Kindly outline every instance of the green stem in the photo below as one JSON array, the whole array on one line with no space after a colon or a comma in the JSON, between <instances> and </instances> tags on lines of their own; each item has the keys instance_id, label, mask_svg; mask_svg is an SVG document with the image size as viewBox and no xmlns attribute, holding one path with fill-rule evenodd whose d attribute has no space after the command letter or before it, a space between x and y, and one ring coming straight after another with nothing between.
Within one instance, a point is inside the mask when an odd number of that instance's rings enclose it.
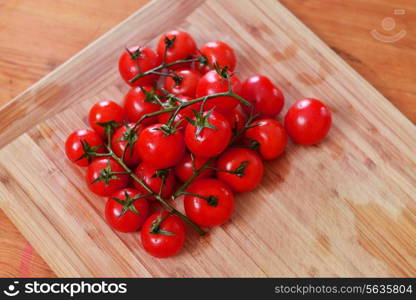
<instances>
[{"instance_id":1,"label":"green stem","mask_svg":"<svg viewBox=\"0 0 416 300\"><path fill-rule=\"evenodd\" d=\"M198 58L194 58L190 59L186 59L178 60L174 62L168 64L164 63L154 68L144 72L140 73L131 79L130 80L129 82L132 83L145 76L151 74L155 74L154 72L160 71L161 70L178 64L185 63L194 62L198 61Z\"/></svg>"},{"instance_id":2,"label":"green stem","mask_svg":"<svg viewBox=\"0 0 416 300\"><path fill-rule=\"evenodd\" d=\"M159 195L153 192L153 191L148 185L135 175L125 163L116 155L112 152L111 153L111 157L119 163L130 175L133 179L137 182L150 194L157 200L170 210L172 213L178 216L185 222L195 229L200 235L204 235L206 232L191 220L180 212L175 208L168 202L165 200Z\"/></svg>"},{"instance_id":3,"label":"green stem","mask_svg":"<svg viewBox=\"0 0 416 300\"><path fill-rule=\"evenodd\" d=\"M235 98L236 99L242 103L247 106L248 106L252 105L247 101L241 97L231 91L226 91L228 92L217 93L205 96L203 96L187 102L182 102L179 106L173 107L169 107L158 111L143 115L140 119L136 122L135 127L137 126L144 120L151 117L157 116L164 113L171 112L176 110L180 110L191 105L204 101L205 99L208 100L213 98L226 96Z\"/></svg>"}]
</instances>

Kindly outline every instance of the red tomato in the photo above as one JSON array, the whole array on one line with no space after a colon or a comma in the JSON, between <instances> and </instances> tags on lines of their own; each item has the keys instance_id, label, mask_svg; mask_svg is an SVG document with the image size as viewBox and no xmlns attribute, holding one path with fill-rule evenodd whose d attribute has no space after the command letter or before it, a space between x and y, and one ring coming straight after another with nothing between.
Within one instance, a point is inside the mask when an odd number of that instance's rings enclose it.
<instances>
[{"instance_id":1,"label":"red tomato","mask_svg":"<svg viewBox=\"0 0 416 300\"><path fill-rule=\"evenodd\" d=\"M221 69L227 66L229 71L233 71L236 66L236 57L233 49L227 44L223 42L219 41L213 41L207 43L200 48L200 53L207 58L210 65L213 66L215 63L219 65ZM197 66L202 73L206 73L210 70L209 66L206 65L202 66Z\"/></svg>"},{"instance_id":2,"label":"red tomato","mask_svg":"<svg viewBox=\"0 0 416 300\"><path fill-rule=\"evenodd\" d=\"M131 188L127 188L115 192L107 201L105 209L105 216L107 221L113 229L122 232L133 232L138 230L143 224L147 218L149 213L149 206L148 202L145 198L141 197L141 193L137 190Z\"/></svg>"},{"instance_id":3,"label":"red tomato","mask_svg":"<svg viewBox=\"0 0 416 300\"><path fill-rule=\"evenodd\" d=\"M138 140L136 143L136 148L143 161L151 165L157 169L163 169L174 166L181 161L185 154L185 144L183 132L176 129L174 133L166 133L163 128L165 124L154 124L144 129L139 136Z\"/></svg>"},{"instance_id":4,"label":"red tomato","mask_svg":"<svg viewBox=\"0 0 416 300\"><path fill-rule=\"evenodd\" d=\"M234 207L234 196L232 191L228 185L221 181L216 179L202 179L196 181L191 184L187 191L189 194L185 195L184 200L184 206L187 216L197 224L204 227L211 227L224 224L231 217Z\"/></svg>"},{"instance_id":5,"label":"red tomato","mask_svg":"<svg viewBox=\"0 0 416 300\"><path fill-rule=\"evenodd\" d=\"M104 153L103 141L99 135L94 131L86 129L81 129L76 131L69 135L67 139L65 144L65 148L66 154L69 160L73 162L77 165L85 167L89 165L94 157L94 153Z\"/></svg>"},{"instance_id":6,"label":"red tomato","mask_svg":"<svg viewBox=\"0 0 416 300\"><path fill-rule=\"evenodd\" d=\"M118 128L115 132L112 137L112 141L111 146L113 151L118 157L122 158L124 152L124 156L123 161L130 167L135 167L139 163L140 159L137 149L135 147L138 137L139 133L139 126L134 131L135 123L129 123Z\"/></svg>"},{"instance_id":7,"label":"red tomato","mask_svg":"<svg viewBox=\"0 0 416 300\"><path fill-rule=\"evenodd\" d=\"M195 117L193 120L194 124L190 123L189 122L185 130L185 142L187 147L195 156L206 157L213 157L221 153L229 144L232 134L230 126L226 118L219 113L214 111L215 112L205 112L202 117ZM213 127L211 128L205 126L207 126Z\"/></svg>"},{"instance_id":8,"label":"red tomato","mask_svg":"<svg viewBox=\"0 0 416 300\"><path fill-rule=\"evenodd\" d=\"M260 157L255 151L245 148L230 148L219 157L217 161L217 168L223 170L234 171L238 168L244 167L240 174L233 174L221 171L217 171L217 177L226 183L236 192L247 192L256 188L262 180L264 169L263 163Z\"/></svg>"},{"instance_id":9,"label":"red tomato","mask_svg":"<svg viewBox=\"0 0 416 300\"><path fill-rule=\"evenodd\" d=\"M285 127L289 136L291 137L294 142L304 145L311 145L319 143L327 134L331 126L331 114L329 108L324 104L318 100L310 98L306 98L298 101L292 106L289 109L285 117Z\"/></svg>"},{"instance_id":10,"label":"red tomato","mask_svg":"<svg viewBox=\"0 0 416 300\"><path fill-rule=\"evenodd\" d=\"M144 249L150 254L155 257L162 258L170 257L176 255L183 247L185 240L185 226L182 220L177 215L170 215L166 212L157 212L149 217L144 224L141 231L141 241Z\"/></svg>"},{"instance_id":11,"label":"red tomato","mask_svg":"<svg viewBox=\"0 0 416 300\"><path fill-rule=\"evenodd\" d=\"M162 109L160 105L150 102L146 101L146 95L141 89L141 87L131 88L124 98L124 107L126 111L127 116L130 122L136 123L140 118L146 114L152 113L158 111ZM145 125L149 125L154 123L157 121L157 117L152 117L144 120L141 124ZM143 89L150 93L152 92L152 87L148 86L144 86Z\"/></svg>"},{"instance_id":12,"label":"red tomato","mask_svg":"<svg viewBox=\"0 0 416 300\"><path fill-rule=\"evenodd\" d=\"M245 133L245 137L258 142L259 146L259 151L264 159L268 160L276 158L284 152L287 142L287 135L285 130L283 126L277 121L273 119L269 118L264 118L256 121L252 123L253 127L249 128Z\"/></svg>"},{"instance_id":13,"label":"red tomato","mask_svg":"<svg viewBox=\"0 0 416 300\"><path fill-rule=\"evenodd\" d=\"M106 157L102 157L100 158L96 158L88 167L86 177L86 181L90 190L94 193L100 196L109 196L118 190L124 188L128 185L129 181L129 176L126 174L111 174L114 173L125 172L125 169L113 159Z\"/></svg>"},{"instance_id":14,"label":"red tomato","mask_svg":"<svg viewBox=\"0 0 416 300\"><path fill-rule=\"evenodd\" d=\"M139 68L142 73L159 66L162 63L159 57L152 49L145 47L136 47L129 48L129 51L125 50L122 54L119 60L119 71L121 76L125 81L125 82L131 86L153 85L158 80L158 76L154 74L150 74L143 77L139 79L132 83L130 83L130 80L139 74Z\"/></svg>"},{"instance_id":15,"label":"red tomato","mask_svg":"<svg viewBox=\"0 0 416 300\"><path fill-rule=\"evenodd\" d=\"M194 171L194 169L198 170L199 169L209 160L209 158L203 157L194 157L193 161L192 159L192 155L189 153L187 153L179 164L175 166L174 170L177 177L180 181L185 182L193 175ZM210 169L206 169L200 174L195 178L199 178L198 179L209 177L213 175L214 174L214 170Z\"/></svg>"},{"instance_id":16,"label":"red tomato","mask_svg":"<svg viewBox=\"0 0 416 300\"><path fill-rule=\"evenodd\" d=\"M181 121L181 125L179 125L179 128L183 128L186 126L187 122L186 117L192 119L194 116L192 109L195 109L195 104L186 107L182 109L177 113L175 118L174 123ZM167 124L170 118L171 114L175 113L173 112L169 113L165 113L158 115L158 122L163 124ZM191 98L184 96L177 96L177 98L181 100L183 102L187 102L192 100ZM180 103L175 104L179 106Z\"/></svg>"},{"instance_id":17,"label":"red tomato","mask_svg":"<svg viewBox=\"0 0 416 300\"><path fill-rule=\"evenodd\" d=\"M114 123L114 127L118 127L122 124L125 119L125 113L123 108L118 104L112 101L101 101L92 106L89 112L89 123L92 128L103 138L105 134L105 128L97 123L106 124Z\"/></svg>"},{"instance_id":18,"label":"red tomato","mask_svg":"<svg viewBox=\"0 0 416 300\"><path fill-rule=\"evenodd\" d=\"M175 81L172 77L167 77L164 83L164 88L170 93L176 95L180 95L187 96L192 98L195 97L196 88L201 76L201 75L198 71L191 69L182 69L175 72L180 79L180 83L177 85Z\"/></svg>"},{"instance_id":19,"label":"red tomato","mask_svg":"<svg viewBox=\"0 0 416 300\"><path fill-rule=\"evenodd\" d=\"M138 166L135 171L135 175L140 179L141 179L151 188L154 193L158 194L161 188L163 180L163 175L165 178L165 184L161 194L162 198L166 199L170 197L173 193L176 181L172 170L157 170L152 166L145 163L141 162ZM148 193L137 181L133 181L134 186L140 191L144 193Z\"/></svg>"},{"instance_id":20,"label":"red tomato","mask_svg":"<svg viewBox=\"0 0 416 300\"><path fill-rule=\"evenodd\" d=\"M166 47L165 41L166 37L171 40L174 39L173 46L168 49L166 53L166 63L171 63L178 60L182 60L192 56L197 52L197 47L195 42L191 35L186 32L177 30L173 30L164 34L159 41L157 47L157 52L162 60L164 55ZM191 65L189 64L180 64L170 67L172 68L182 68Z\"/></svg>"},{"instance_id":21,"label":"red tomato","mask_svg":"<svg viewBox=\"0 0 416 300\"><path fill-rule=\"evenodd\" d=\"M260 75L255 75L248 78L243 82L241 90L241 96L248 101L254 105L254 113L258 113L260 117L266 117L273 118L279 114L282 109L284 105L284 98L283 94L280 89L273 84L268 77ZM250 113L251 111L251 107L244 106L245 112Z\"/></svg>"},{"instance_id":22,"label":"red tomato","mask_svg":"<svg viewBox=\"0 0 416 300\"><path fill-rule=\"evenodd\" d=\"M196 93L196 97L199 98L205 96L228 91L228 85L227 80L222 78L215 70L211 70L202 77L198 83ZM240 102L236 99L232 97L226 96L222 96L207 100L204 107L204 110L209 110L213 108L217 111L225 114L233 110ZM236 75L231 75L231 83L233 92L240 95L241 85L240 81Z\"/></svg>"},{"instance_id":23,"label":"red tomato","mask_svg":"<svg viewBox=\"0 0 416 300\"><path fill-rule=\"evenodd\" d=\"M238 105L237 107L232 110L232 111L225 115L224 115L227 119L232 129L232 132L235 133L243 129L247 120L247 117L243 110L242 111L241 105Z\"/></svg>"}]
</instances>

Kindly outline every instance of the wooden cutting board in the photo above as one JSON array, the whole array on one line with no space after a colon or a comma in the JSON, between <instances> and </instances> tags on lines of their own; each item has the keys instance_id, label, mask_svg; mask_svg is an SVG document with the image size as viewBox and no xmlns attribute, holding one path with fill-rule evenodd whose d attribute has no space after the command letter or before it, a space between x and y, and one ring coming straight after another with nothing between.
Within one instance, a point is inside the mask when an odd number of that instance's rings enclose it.
<instances>
[{"instance_id":1,"label":"wooden cutting board","mask_svg":"<svg viewBox=\"0 0 416 300\"><path fill-rule=\"evenodd\" d=\"M204 276L416 276L416 129L410 122L286 9L274 1L153 1L152 2L18 97L0 111L0 205L58 276ZM256 191L238 196L235 214L230 222L212 230L206 237L198 237L190 228L186 248L175 258L161 260L150 257L140 247L137 234L117 234L110 229L103 218L104 199L92 195L85 186L83 169L76 167L65 159L62 145L70 132L87 124L86 117L89 107L100 99L121 100L128 88L117 75L117 59L125 45L153 44L163 32L173 28L181 28L193 34L199 44L212 39L222 39L234 47L238 56L238 74L242 78L255 73L262 73L272 77L285 94L288 106L303 96L322 98L333 111L334 125L327 139L316 147L302 147L291 144L282 158L267 163L265 181Z\"/></svg>"}]
</instances>

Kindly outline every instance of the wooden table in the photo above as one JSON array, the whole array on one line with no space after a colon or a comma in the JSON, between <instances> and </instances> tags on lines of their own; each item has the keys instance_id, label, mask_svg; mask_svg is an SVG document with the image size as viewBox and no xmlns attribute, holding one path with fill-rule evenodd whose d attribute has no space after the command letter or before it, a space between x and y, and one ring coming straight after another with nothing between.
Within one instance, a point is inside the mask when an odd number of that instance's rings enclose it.
<instances>
[{"instance_id":1,"label":"wooden table","mask_svg":"<svg viewBox=\"0 0 416 300\"><path fill-rule=\"evenodd\" d=\"M337 0L280 0L286 6L394 104L411 120L416 124L416 103L414 99L416 92L416 63L415 38L416 18L412 17L416 9L416 5L411 0L389 1L353 0L349 1ZM117 1L105 0L73 1L67 0L0 0L0 105L7 103L10 99L58 66L109 29L145 4L148 0L121 0ZM0 214L0 277L22 276L50 277L55 275L1 211ZM395 42L391 42L396 36L401 38Z\"/></svg>"}]
</instances>

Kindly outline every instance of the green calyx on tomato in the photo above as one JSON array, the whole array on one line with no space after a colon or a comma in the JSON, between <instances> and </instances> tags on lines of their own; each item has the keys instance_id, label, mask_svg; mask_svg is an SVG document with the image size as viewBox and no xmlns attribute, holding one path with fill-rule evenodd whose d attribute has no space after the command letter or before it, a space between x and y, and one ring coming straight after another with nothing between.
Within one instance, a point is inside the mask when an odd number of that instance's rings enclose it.
<instances>
[{"instance_id":1,"label":"green calyx on tomato","mask_svg":"<svg viewBox=\"0 0 416 300\"><path fill-rule=\"evenodd\" d=\"M130 51L127 47L125 48L126 50L129 54L132 60L133 60L137 61L140 57L142 55L142 51L139 46L136 51L135 49L135 51Z\"/></svg>"},{"instance_id":2,"label":"green calyx on tomato","mask_svg":"<svg viewBox=\"0 0 416 300\"><path fill-rule=\"evenodd\" d=\"M193 110L195 117L195 119L191 119L187 117L186 118L188 122L196 127L195 137L198 137L201 132L204 128L211 128L209 129L217 130L215 126L210 123L209 122L209 118L213 112L214 110L215 109L211 109L210 111L203 113L203 108L205 101L203 101L200 112Z\"/></svg>"},{"instance_id":3,"label":"green calyx on tomato","mask_svg":"<svg viewBox=\"0 0 416 300\"><path fill-rule=\"evenodd\" d=\"M80 140L81 144L84 153L77 159L74 161L78 161L84 158L88 160L88 163L91 163L92 159L93 158L97 157L97 155L96 151L100 148L101 148L101 145L96 146L92 146L85 140Z\"/></svg>"},{"instance_id":4,"label":"green calyx on tomato","mask_svg":"<svg viewBox=\"0 0 416 300\"><path fill-rule=\"evenodd\" d=\"M171 39L167 36L165 36L164 42L166 46L166 49L172 48L174 45L176 38L176 36L173 36Z\"/></svg>"},{"instance_id":5,"label":"green calyx on tomato","mask_svg":"<svg viewBox=\"0 0 416 300\"><path fill-rule=\"evenodd\" d=\"M134 148L134 144L135 144L138 138L136 131L128 126L126 126L126 131L124 132L122 138L118 141L125 141L127 144L124 150L122 159L123 157L123 160L125 156L125 152L129 149L131 157L133 154Z\"/></svg>"},{"instance_id":6,"label":"green calyx on tomato","mask_svg":"<svg viewBox=\"0 0 416 300\"><path fill-rule=\"evenodd\" d=\"M136 200L142 198L146 196L144 195L138 194L133 197L130 197L127 191L125 191L125 200L122 200L116 197L110 197L118 203L123 206L122 210L118 218L122 217L125 213L129 210L136 214L136 215L140 216L140 214L137 210L135 206L133 205Z\"/></svg>"},{"instance_id":7,"label":"green calyx on tomato","mask_svg":"<svg viewBox=\"0 0 416 300\"><path fill-rule=\"evenodd\" d=\"M227 80L233 75L228 73L228 66L224 66L222 69L218 63L214 63L214 68L217 73L222 79Z\"/></svg>"},{"instance_id":8,"label":"green calyx on tomato","mask_svg":"<svg viewBox=\"0 0 416 300\"><path fill-rule=\"evenodd\" d=\"M100 175L94 180L89 183L92 184L99 182L104 182L107 187L109 185L111 180L116 180L120 178L116 175L129 174L128 172L113 172L111 166L110 160L108 160L108 166L100 171Z\"/></svg>"},{"instance_id":9,"label":"green calyx on tomato","mask_svg":"<svg viewBox=\"0 0 416 300\"><path fill-rule=\"evenodd\" d=\"M121 124L114 121L115 120L109 120L111 121L103 122L98 122L94 123L104 128L104 136L106 137L111 136L114 131L114 129L120 126Z\"/></svg>"},{"instance_id":10,"label":"green calyx on tomato","mask_svg":"<svg viewBox=\"0 0 416 300\"><path fill-rule=\"evenodd\" d=\"M164 230L160 228L160 227L164 220L168 218L171 214L169 213L163 217L160 214L152 223L149 233L154 234L158 234L170 236L175 236L175 233Z\"/></svg>"}]
</instances>

